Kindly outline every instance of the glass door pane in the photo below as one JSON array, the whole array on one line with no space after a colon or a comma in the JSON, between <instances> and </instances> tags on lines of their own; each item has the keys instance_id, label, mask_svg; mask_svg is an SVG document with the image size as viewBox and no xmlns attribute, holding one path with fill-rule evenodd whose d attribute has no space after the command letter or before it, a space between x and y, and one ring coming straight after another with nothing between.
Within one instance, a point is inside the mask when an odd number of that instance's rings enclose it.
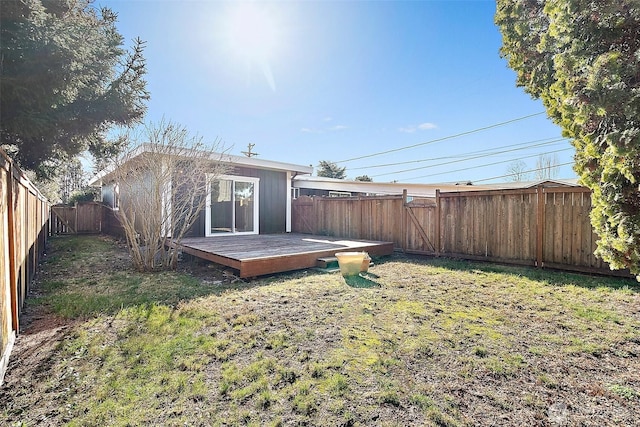
<instances>
[{"instance_id":1,"label":"glass door pane","mask_svg":"<svg viewBox=\"0 0 640 427\"><path fill-rule=\"evenodd\" d=\"M211 182L211 194L210 217L211 218L210 233L228 233L233 232L233 202L232 200L233 194L232 190L233 182L229 180L219 180Z\"/></svg>"},{"instance_id":2,"label":"glass door pane","mask_svg":"<svg viewBox=\"0 0 640 427\"><path fill-rule=\"evenodd\" d=\"M235 232L250 232L254 231L254 182L236 181L235 184L234 199L235 213L234 217L235 221Z\"/></svg>"}]
</instances>

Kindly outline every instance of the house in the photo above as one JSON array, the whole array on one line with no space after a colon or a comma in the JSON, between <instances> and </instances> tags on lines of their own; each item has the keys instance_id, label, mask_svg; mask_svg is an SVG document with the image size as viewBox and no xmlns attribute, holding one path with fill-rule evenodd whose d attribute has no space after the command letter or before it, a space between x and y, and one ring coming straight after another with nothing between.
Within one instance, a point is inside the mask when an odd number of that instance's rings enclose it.
<instances>
[{"instance_id":1,"label":"house","mask_svg":"<svg viewBox=\"0 0 640 427\"><path fill-rule=\"evenodd\" d=\"M201 211L194 225L185 237L201 237L246 234L262 234L291 232L291 210L292 178L297 175L313 173L311 167L261 159L225 154L215 154L210 156L212 160L212 171L216 160L227 166L227 171L210 183L206 209ZM89 184L100 187L102 202L116 211L127 202L127 194L123 194L125 186L115 181L113 170L105 170L96 175ZM127 162L135 162L153 151L154 147L149 144L143 144L128 157ZM146 177L144 185L149 185L152 178ZM168 211L163 215L171 215ZM185 158L187 165L189 160Z\"/></svg>"},{"instance_id":2,"label":"house","mask_svg":"<svg viewBox=\"0 0 640 427\"><path fill-rule=\"evenodd\" d=\"M426 184L422 183L376 182L369 182L346 180L313 176L302 175L294 177L293 186L296 196L321 196L338 197L361 196L388 195L395 195L402 194L403 190L407 190L408 195L415 198L435 198L436 190L449 192L456 191L473 191L491 189L495 188L488 185L470 185L467 183L444 183Z\"/></svg>"},{"instance_id":3,"label":"house","mask_svg":"<svg viewBox=\"0 0 640 427\"><path fill-rule=\"evenodd\" d=\"M184 253L223 265L237 271L238 277L244 278L314 267L322 259L343 251L366 251L373 256L384 256L393 253L393 242L357 241L340 237L321 236L317 237L292 233L292 181L295 176L312 173L312 167L224 154L209 154L191 149L162 150L162 146L147 144L135 150L118 168L102 172L91 180L91 184L101 188L102 200L109 208L105 217L109 234L123 234L117 227L126 228L128 238L134 231L139 233L138 239L149 243L159 239L168 247L177 249L174 253ZM183 235L185 217L191 226ZM117 215L118 211L126 211L128 215Z\"/></svg>"},{"instance_id":4,"label":"house","mask_svg":"<svg viewBox=\"0 0 640 427\"><path fill-rule=\"evenodd\" d=\"M477 191L484 190L531 188L538 186L552 187L559 186L578 186L577 180L545 180L522 182L509 182L493 184L484 184L478 185L470 182L450 183L432 183L434 184L387 182L389 183L355 181L305 175L300 175L293 178L293 188L296 196L309 196L340 197L386 195L395 195L402 194L405 189L408 195L414 198L435 198L436 190L443 192Z\"/></svg>"}]
</instances>

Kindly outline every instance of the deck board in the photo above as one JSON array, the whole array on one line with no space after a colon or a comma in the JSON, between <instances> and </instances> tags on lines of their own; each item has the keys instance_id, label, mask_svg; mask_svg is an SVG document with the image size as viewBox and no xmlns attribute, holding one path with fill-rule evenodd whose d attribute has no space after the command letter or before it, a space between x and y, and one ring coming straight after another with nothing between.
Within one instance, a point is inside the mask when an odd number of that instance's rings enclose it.
<instances>
[{"instance_id":1,"label":"deck board","mask_svg":"<svg viewBox=\"0 0 640 427\"><path fill-rule=\"evenodd\" d=\"M239 271L239 276L244 278L314 267L318 258L329 256L334 256L336 252L347 251L365 251L374 256L390 255L393 251L393 242L384 242L335 238L330 237L288 233L286 234L277 234L184 238L179 246L183 252L233 268Z\"/></svg>"}]
</instances>

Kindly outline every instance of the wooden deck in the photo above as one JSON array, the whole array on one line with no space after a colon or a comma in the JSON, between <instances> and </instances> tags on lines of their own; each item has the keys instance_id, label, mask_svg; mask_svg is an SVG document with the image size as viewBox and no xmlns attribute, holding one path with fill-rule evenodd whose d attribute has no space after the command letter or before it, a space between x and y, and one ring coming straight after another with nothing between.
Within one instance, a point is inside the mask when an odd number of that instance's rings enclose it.
<instances>
[{"instance_id":1,"label":"wooden deck","mask_svg":"<svg viewBox=\"0 0 640 427\"><path fill-rule=\"evenodd\" d=\"M184 238L178 247L184 252L237 270L241 278L254 277L275 273L315 267L318 258L334 256L336 252L347 251L365 251L374 256L390 255L393 251L393 242L367 241L288 233L289 234L277 234Z\"/></svg>"}]
</instances>

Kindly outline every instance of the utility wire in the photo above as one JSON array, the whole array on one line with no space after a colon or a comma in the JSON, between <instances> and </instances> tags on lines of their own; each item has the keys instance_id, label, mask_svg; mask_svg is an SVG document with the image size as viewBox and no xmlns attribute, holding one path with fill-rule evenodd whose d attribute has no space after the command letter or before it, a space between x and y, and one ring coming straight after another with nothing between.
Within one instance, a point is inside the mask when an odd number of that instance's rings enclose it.
<instances>
[{"instance_id":1,"label":"utility wire","mask_svg":"<svg viewBox=\"0 0 640 427\"><path fill-rule=\"evenodd\" d=\"M500 176L473 181L474 183L488 181L517 175L521 173L525 173L536 172L542 170L547 169L547 167L541 167L543 168L538 168L512 174L508 174ZM564 163L551 166L552 167L558 167L570 165L574 163L575 162L566 162L568 163Z\"/></svg>"},{"instance_id":2,"label":"utility wire","mask_svg":"<svg viewBox=\"0 0 640 427\"><path fill-rule=\"evenodd\" d=\"M574 148L572 147L569 148L561 149L544 153L539 153L514 159L512 159L490 163L479 166L473 167L469 167L456 170L449 170L445 172L442 172L416 177L406 179L406 181L446 174L455 172L466 171L473 169L479 169L485 167L524 159L539 156L542 154L549 154L554 153L571 150ZM526 173L530 171L524 171L520 173ZM375 175L371 178L376 177L381 175ZM573 162L567 163L572 164ZM514 173L510 175L515 175Z\"/></svg>"},{"instance_id":3,"label":"utility wire","mask_svg":"<svg viewBox=\"0 0 640 427\"><path fill-rule=\"evenodd\" d=\"M455 156L446 156L434 158L408 161L378 165L367 166L354 168L350 168L351 171L401 165L415 163L420 163L429 161L440 160L455 158L453 161L427 166L430 167L444 165L468 160L492 156L509 152L524 150L532 148L555 144L567 140L566 138L559 138L550 141L544 140L539 140L518 144L499 147L491 149L481 150L469 153L463 157L460 158ZM421 168L416 168L383 174L379 176L405 172L415 170ZM510 147L510 149L501 151L490 151L499 149ZM531 145L532 142L545 141L537 144ZM512 148L524 145L526 146L518 148Z\"/></svg>"},{"instance_id":4,"label":"utility wire","mask_svg":"<svg viewBox=\"0 0 640 427\"><path fill-rule=\"evenodd\" d=\"M499 123L472 130L449 136L407 146L362 156L335 162L336 163L344 163L356 160L373 157L394 152L396 152L421 146L455 138L475 133L494 128L502 126L519 121L544 114L545 114L545 110L537 113L525 116Z\"/></svg>"},{"instance_id":5,"label":"utility wire","mask_svg":"<svg viewBox=\"0 0 640 427\"><path fill-rule=\"evenodd\" d=\"M476 156L474 157L462 159L431 165L408 169L404 170L375 175L372 176L372 178L389 175L408 172L422 169L426 168L430 168L462 162L479 158L488 157L486 156ZM476 167L476 168L491 165L502 163L511 162L516 160L520 160L526 158L538 156L541 154L547 154L561 151L565 151L573 149L573 147L568 147L568 148L552 151L545 153L540 153L534 154L530 156L525 156L520 158L510 159L493 163L485 164L485 165ZM454 172L468 170L473 168L468 167L463 169L452 171L448 171L445 173ZM507 150L503 152L512 151L516 151L514 150Z\"/></svg>"}]
</instances>

